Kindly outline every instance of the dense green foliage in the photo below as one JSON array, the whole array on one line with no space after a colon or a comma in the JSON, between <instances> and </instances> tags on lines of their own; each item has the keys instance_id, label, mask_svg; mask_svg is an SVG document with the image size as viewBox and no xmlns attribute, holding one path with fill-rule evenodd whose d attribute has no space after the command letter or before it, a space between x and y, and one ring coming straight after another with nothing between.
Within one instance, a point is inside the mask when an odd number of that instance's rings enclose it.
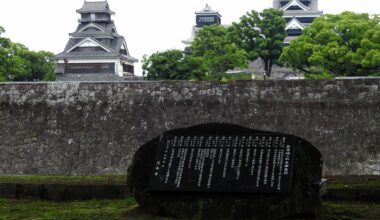
<instances>
[{"instance_id":1,"label":"dense green foliage","mask_svg":"<svg viewBox=\"0 0 380 220\"><path fill-rule=\"evenodd\" d=\"M338 76L345 75L350 76L375 75L380 73L380 18L376 16L371 17L367 14L356 14L352 12L345 12L338 15L325 15L316 19L309 27L305 29L302 35L293 41L284 50L279 61L287 66L310 74L317 73L329 73Z\"/></svg>"},{"instance_id":2,"label":"dense green foliage","mask_svg":"<svg viewBox=\"0 0 380 220\"><path fill-rule=\"evenodd\" d=\"M334 77L335 76L331 74L326 72L321 72L323 73L308 73L304 74L305 79L321 80L326 79L333 79Z\"/></svg>"},{"instance_id":3,"label":"dense green foliage","mask_svg":"<svg viewBox=\"0 0 380 220\"><path fill-rule=\"evenodd\" d=\"M215 80L215 79L228 81L235 80L244 80L251 79L252 75L247 73L235 74L227 74L223 72L214 74L209 74L209 70L206 65L205 59L201 56L187 55L182 52L178 50L169 50L162 52L157 52L148 57L149 56L144 56L143 61L143 74L146 79L151 80L161 80L165 79L174 80Z\"/></svg>"},{"instance_id":4,"label":"dense green foliage","mask_svg":"<svg viewBox=\"0 0 380 220\"><path fill-rule=\"evenodd\" d=\"M201 58L194 57L185 55L184 53L179 50L169 50L162 52L157 52L148 57L144 55L142 68L143 70L143 75L146 79L151 80L169 79L174 80L201 79L204 75L206 71L203 65Z\"/></svg>"},{"instance_id":5,"label":"dense green foliage","mask_svg":"<svg viewBox=\"0 0 380 220\"><path fill-rule=\"evenodd\" d=\"M214 78L219 79L221 75L230 69L233 69L237 67L244 68L248 66L247 57L246 51L240 48L234 43L231 40L228 35L228 30L222 26L213 25L205 27L198 31L191 46L192 50L192 56L202 58L210 74Z\"/></svg>"},{"instance_id":6,"label":"dense green foliage","mask_svg":"<svg viewBox=\"0 0 380 220\"><path fill-rule=\"evenodd\" d=\"M203 80L231 80L252 78L245 75L241 78L237 77L229 77L225 74L227 70L232 70L236 68L248 68L248 60L252 61L260 58L264 60L266 73L270 76L272 64L276 64L282 51L283 41L286 35L285 28L285 20L282 16L283 12L279 10L271 9L267 9L260 13L253 11L245 15L241 18L239 23L233 23L233 27L227 28L223 26L214 25L204 27L197 32L191 47L192 54L186 55L177 50L171 50L155 53L150 56L144 56L143 61L143 74L147 80L166 79L184 80L188 79Z\"/></svg>"},{"instance_id":7,"label":"dense green foliage","mask_svg":"<svg viewBox=\"0 0 380 220\"><path fill-rule=\"evenodd\" d=\"M230 37L237 45L248 53L248 59L253 61L260 57L264 63L264 68L267 76L271 76L271 71L273 64L277 64L278 59L282 53L283 43L286 36L285 28L286 24L285 20L283 17L283 11L274 9L265 9L263 12L259 13L253 10L240 18L240 22L238 23L234 22L230 30Z\"/></svg>"},{"instance_id":8,"label":"dense green foliage","mask_svg":"<svg viewBox=\"0 0 380 220\"><path fill-rule=\"evenodd\" d=\"M42 51L36 52L28 50L24 45L17 43L12 42L9 38L0 37L0 81L29 81L50 80L54 80L54 75L53 73L54 69L53 54L50 52ZM4 32L4 28L0 27L0 35Z\"/></svg>"}]
</instances>

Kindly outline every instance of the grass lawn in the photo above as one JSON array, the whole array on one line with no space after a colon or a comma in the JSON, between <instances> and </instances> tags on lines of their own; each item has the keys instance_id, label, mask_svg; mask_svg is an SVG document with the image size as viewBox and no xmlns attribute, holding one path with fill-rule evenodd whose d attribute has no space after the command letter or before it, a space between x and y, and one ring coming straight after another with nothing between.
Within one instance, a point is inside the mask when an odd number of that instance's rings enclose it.
<instances>
[{"instance_id":1,"label":"grass lawn","mask_svg":"<svg viewBox=\"0 0 380 220\"><path fill-rule=\"evenodd\" d=\"M163 220L166 218L155 218L144 214L139 211L135 200L131 198L120 200L97 200L85 201L63 202L36 201L20 200L0 199L0 220L58 220L100 220L104 219L107 220L132 219L141 220L145 219L154 220Z\"/></svg>"},{"instance_id":2,"label":"grass lawn","mask_svg":"<svg viewBox=\"0 0 380 220\"><path fill-rule=\"evenodd\" d=\"M323 202L323 208L322 219L331 220L380 220L380 203L372 203L350 202Z\"/></svg>"},{"instance_id":3,"label":"grass lawn","mask_svg":"<svg viewBox=\"0 0 380 220\"><path fill-rule=\"evenodd\" d=\"M99 200L67 202L58 202L36 201L20 200L0 199L0 220L17 220L21 219L40 220L88 220L92 219L103 220L117 220L121 219L146 220L164 220L169 218L154 217L144 214L139 210L135 200L131 198L120 200ZM376 220L380 215L380 204L351 202L323 202L323 219L330 220L357 220L361 219Z\"/></svg>"},{"instance_id":4,"label":"grass lawn","mask_svg":"<svg viewBox=\"0 0 380 220\"><path fill-rule=\"evenodd\" d=\"M0 198L0 220L17 220L21 219L40 220L52 220L56 219L63 220L85 220L96 219L115 220L122 219L145 220L164 220L169 218L154 217L145 214L140 211L136 202L133 198L129 198L118 200L96 200L84 201L62 202L38 201L3 199ZM62 184L126 184L126 175L79 176L0 176L0 183L47 184L51 183ZM328 220L357 220L361 219L376 220L380 220L380 203L341 202L333 202L325 201L323 204L323 209L322 218ZM380 177L375 177L371 176L367 177L363 176L354 177L328 177L328 188L369 188L380 189Z\"/></svg>"},{"instance_id":5,"label":"grass lawn","mask_svg":"<svg viewBox=\"0 0 380 220\"><path fill-rule=\"evenodd\" d=\"M328 181L327 183L327 187L333 189L342 189L346 188L351 189L380 189L380 176L330 176L326 177Z\"/></svg>"},{"instance_id":6,"label":"grass lawn","mask_svg":"<svg viewBox=\"0 0 380 220\"><path fill-rule=\"evenodd\" d=\"M126 175L109 175L87 176L39 176L19 175L21 176L13 175L0 175L0 183L11 183L34 184L89 184L126 184Z\"/></svg>"},{"instance_id":7,"label":"grass lawn","mask_svg":"<svg viewBox=\"0 0 380 220\"><path fill-rule=\"evenodd\" d=\"M115 175L108 175L86 176L44 176L22 175L0 175L0 183L11 183L34 184L47 184L51 183L60 184L126 184L127 175ZM327 176L328 183L327 188L355 188L376 189L380 189L380 176Z\"/></svg>"}]
</instances>

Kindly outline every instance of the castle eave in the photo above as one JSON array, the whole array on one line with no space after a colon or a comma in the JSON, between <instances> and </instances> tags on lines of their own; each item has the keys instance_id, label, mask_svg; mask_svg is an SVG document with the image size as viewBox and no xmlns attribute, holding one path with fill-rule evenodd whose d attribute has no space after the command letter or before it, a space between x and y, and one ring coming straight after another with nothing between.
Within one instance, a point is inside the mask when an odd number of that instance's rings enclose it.
<instances>
[{"instance_id":1,"label":"castle eave","mask_svg":"<svg viewBox=\"0 0 380 220\"><path fill-rule=\"evenodd\" d=\"M323 11L312 12L298 11L294 11L288 12L290 11L284 11L284 16L285 18L290 17L318 17L322 15L323 15Z\"/></svg>"},{"instance_id":2,"label":"castle eave","mask_svg":"<svg viewBox=\"0 0 380 220\"><path fill-rule=\"evenodd\" d=\"M110 9L107 1L95 2L87 2L85 1L81 9L76 10L78 14L79 13L107 13L113 15L116 13L110 10Z\"/></svg>"},{"instance_id":3,"label":"castle eave","mask_svg":"<svg viewBox=\"0 0 380 220\"><path fill-rule=\"evenodd\" d=\"M115 15L115 12L111 11L105 11L101 10L97 11L91 11L77 10L76 12L80 14L87 13L106 13L110 15Z\"/></svg>"},{"instance_id":4,"label":"castle eave","mask_svg":"<svg viewBox=\"0 0 380 220\"><path fill-rule=\"evenodd\" d=\"M122 59L124 59L131 62L138 62L139 60L133 57L125 55L120 55Z\"/></svg>"},{"instance_id":5,"label":"castle eave","mask_svg":"<svg viewBox=\"0 0 380 220\"><path fill-rule=\"evenodd\" d=\"M108 52L87 53L81 52L73 52L69 53L62 53L58 54L53 58L58 59L101 59L118 58L120 57L116 54Z\"/></svg>"},{"instance_id":6,"label":"castle eave","mask_svg":"<svg viewBox=\"0 0 380 220\"><path fill-rule=\"evenodd\" d=\"M112 39L116 37L119 37L119 35L117 35L105 32L73 32L75 33L70 33L69 36L73 37L77 37L84 38L89 36L97 38L108 38Z\"/></svg>"}]
</instances>

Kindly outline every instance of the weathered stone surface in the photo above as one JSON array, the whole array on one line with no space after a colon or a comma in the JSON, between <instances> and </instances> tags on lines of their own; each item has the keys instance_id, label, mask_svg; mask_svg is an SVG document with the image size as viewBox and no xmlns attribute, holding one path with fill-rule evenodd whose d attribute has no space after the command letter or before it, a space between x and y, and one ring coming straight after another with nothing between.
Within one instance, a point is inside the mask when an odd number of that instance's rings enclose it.
<instances>
[{"instance_id":1,"label":"weathered stone surface","mask_svg":"<svg viewBox=\"0 0 380 220\"><path fill-rule=\"evenodd\" d=\"M247 191L243 193L230 192L226 191L222 192L210 192L204 191L200 192L190 191L184 192L178 191L174 192L156 191L150 191L150 187L151 176L155 168L155 157L160 137L157 137L139 148L135 154L133 161L128 171L128 177L127 184L129 191L136 199L142 209L153 214L159 214L167 216L189 219L266 219L281 219L288 218L319 219L321 202L319 195L314 188L312 184L320 181L322 173L321 155L318 150L305 140L295 137L294 167L293 165L290 193L267 193L251 192ZM223 136L245 134L271 134L271 132L257 131L234 125L224 124L206 124L183 129L172 130L165 133L167 135L206 135L210 135ZM244 180L239 180L242 185Z\"/></svg>"},{"instance_id":2,"label":"weathered stone surface","mask_svg":"<svg viewBox=\"0 0 380 220\"><path fill-rule=\"evenodd\" d=\"M306 81L241 81L222 84L215 82L159 82L109 82L89 83L83 82L61 83L0 83L0 174L78 174L125 173L137 148L165 131L200 124L216 122L232 123L259 130L267 130L291 134L307 139L320 150L325 160L324 173L348 175L380 174L380 79L359 79L355 80Z\"/></svg>"}]
</instances>

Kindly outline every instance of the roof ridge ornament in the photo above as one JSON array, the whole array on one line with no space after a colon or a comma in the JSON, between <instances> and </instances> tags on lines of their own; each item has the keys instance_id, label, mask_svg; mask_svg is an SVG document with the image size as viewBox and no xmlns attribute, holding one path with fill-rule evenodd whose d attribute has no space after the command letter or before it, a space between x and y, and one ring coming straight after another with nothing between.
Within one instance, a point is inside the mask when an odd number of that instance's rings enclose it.
<instances>
[{"instance_id":1,"label":"roof ridge ornament","mask_svg":"<svg viewBox=\"0 0 380 220\"><path fill-rule=\"evenodd\" d=\"M218 11L214 11L212 10L210 5L207 2L206 5L201 11L195 12L196 15L209 14L214 14L220 17L222 17L219 13Z\"/></svg>"},{"instance_id":2,"label":"roof ridge ornament","mask_svg":"<svg viewBox=\"0 0 380 220\"><path fill-rule=\"evenodd\" d=\"M211 10L211 8L208 4L207 2L204 10Z\"/></svg>"}]
</instances>

